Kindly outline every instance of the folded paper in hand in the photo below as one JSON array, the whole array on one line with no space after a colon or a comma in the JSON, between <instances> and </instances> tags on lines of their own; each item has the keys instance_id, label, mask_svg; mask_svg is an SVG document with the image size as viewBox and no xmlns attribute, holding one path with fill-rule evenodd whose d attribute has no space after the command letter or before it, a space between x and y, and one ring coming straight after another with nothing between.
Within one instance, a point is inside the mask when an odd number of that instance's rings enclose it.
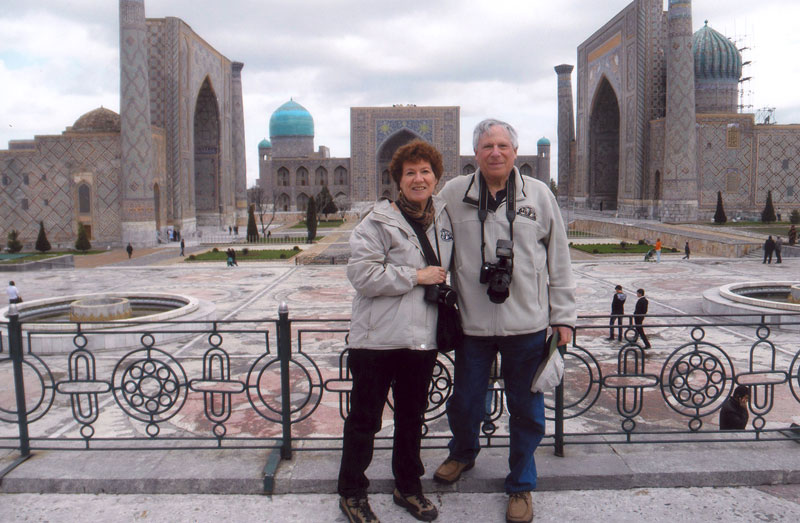
<instances>
[{"instance_id":1,"label":"folded paper in hand","mask_svg":"<svg viewBox=\"0 0 800 523\"><path fill-rule=\"evenodd\" d=\"M558 348L558 335L555 331L547 340L548 352L544 360L540 365L533 379L531 386L531 391L535 393L542 392L548 392L552 390L561 383L564 372L564 367L563 358Z\"/></svg>"}]
</instances>

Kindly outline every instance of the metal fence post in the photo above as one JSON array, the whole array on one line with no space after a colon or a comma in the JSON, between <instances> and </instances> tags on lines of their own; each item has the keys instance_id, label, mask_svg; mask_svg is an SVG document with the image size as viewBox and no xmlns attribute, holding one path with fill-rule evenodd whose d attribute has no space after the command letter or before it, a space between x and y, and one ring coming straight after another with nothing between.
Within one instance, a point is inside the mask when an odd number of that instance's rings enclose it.
<instances>
[{"instance_id":1,"label":"metal fence post","mask_svg":"<svg viewBox=\"0 0 800 523\"><path fill-rule=\"evenodd\" d=\"M11 304L8 310L9 323L8 327L9 349L13 369L17 414L19 430L20 452L21 456L27 458L30 454L30 440L28 431L27 412L23 376L22 362L23 358L22 341L22 330L16 305Z\"/></svg>"},{"instance_id":2,"label":"metal fence post","mask_svg":"<svg viewBox=\"0 0 800 523\"><path fill-rule=\"evenodd\" d=\"M555 390L555 447L555 455L559 457L564 457L564 381L562 377L562 381L557 386ZM557 348L563 357L566 351L566 344Z\"/></svg>"},{"instance_id":3,"label":"metal fence post","mask_svg":"<svg viewBox=\"0 0 800 523\"><path fill-rule=\"evenodd\" d=\"M283 433L283 439L281 445L281 458L287 460L292 458L291 407L289 366L291 355L291 323L289 319L289 314L287 302L282 302L279 306L279 318L277 324L278 357L280 362L281 394L281 414Z\"/></svg>"}]
</instances>

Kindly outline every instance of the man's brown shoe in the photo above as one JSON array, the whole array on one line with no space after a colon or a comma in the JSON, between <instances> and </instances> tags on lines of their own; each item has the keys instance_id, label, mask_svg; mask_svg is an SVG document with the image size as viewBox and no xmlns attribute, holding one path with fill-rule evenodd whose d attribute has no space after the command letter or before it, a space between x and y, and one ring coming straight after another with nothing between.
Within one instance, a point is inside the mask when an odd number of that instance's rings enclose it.
<instances>
[{"instance_id":1,"label":"man's brown shoe","mask_svg":"<svg viewBox=\"0 0 800 523\"><path fill-rule=\"evenodd\" d=\"M339 505L341 510L345 515L350 523L381 523L374 513L373 513L366 497L340 497Z\"/></svg>"},{"instance_id":2,"label":"man's brown shoe","mask_svg":"<svg viewBox=\"0 0 800 523\"><path fill-rule=\"evenodd\" d=\"M533 519L533 515L532 497L530 492L519 492L510 494L508 504L506 515L506 519L507 523L521 523L519 522L530 523Z\"/></svg>"},{"instance_id":3,"label":"man's brown shoe","mask_svg":"<svg viewBox=\"0 0 800 523\"><path fill-rule=\"evenodd\" d=\"M470 463L464 463L448 458L438 467L433 477L434 481L443 484L452 484L459 480L462 473L469 470L474 467L474 461Z\"/></svg>"},{"instance_id":4,"label":"man's brown shoe","mask_svg":"<svg viewBox=\"0 0 800 523\"><path fill-rule=\"evenodd\" d=\"M393 497L394 503L406 509L412 516L421 521L434 521L438 516L438 511L434 504L422 494L415 494L409 495L401 494L399 490L395 489L393 493Z\"/></svg>"}]
</instances>

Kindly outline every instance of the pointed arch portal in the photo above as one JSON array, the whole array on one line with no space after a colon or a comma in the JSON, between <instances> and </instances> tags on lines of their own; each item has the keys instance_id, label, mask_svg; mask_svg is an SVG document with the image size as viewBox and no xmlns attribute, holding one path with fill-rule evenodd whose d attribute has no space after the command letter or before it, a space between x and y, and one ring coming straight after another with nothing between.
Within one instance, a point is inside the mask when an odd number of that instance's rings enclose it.
<instances>
[{"instance_id":1,"label":"pointed arch portal","mask_svg":"<svg viewBox=\"0 0 800 523\"><path fill-rule=\"evenodd\" d=\"M218 101L208 78L206 78L198 93L194 116L194 167L195 189L195 203L197 215L213 215L218 217L221 212L221 205L220 192L221 187L220 174L220 122ZM207 224L214 221L202 220Z\"/></svg>"},{"instance_id":2,"label":"pointed arch portal","mask_svg":"<svg viewBox=\"0 0 800 523\"><path fill-rule=\"evenodd\" d=\"M607 210L617 209L619 178L620 115L619 106L615 92L607 79L603 77L598 87L592 107L589 124L589 164L588 191L590 200L594 206Z\"/></svg>"}]
</instances>

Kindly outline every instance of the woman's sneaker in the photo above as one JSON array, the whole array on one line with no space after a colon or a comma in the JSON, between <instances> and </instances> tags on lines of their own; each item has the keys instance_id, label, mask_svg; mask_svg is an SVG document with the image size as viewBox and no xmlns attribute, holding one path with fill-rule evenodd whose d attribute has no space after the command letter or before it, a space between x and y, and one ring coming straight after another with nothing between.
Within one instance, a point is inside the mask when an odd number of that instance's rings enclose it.
<instances>
[{"instance_id":1,"label":"woman's sneaker","mask_svg":"<svg viewBox=\"0 0 800 523\"><path fill-rule=\"evenodd\" d=\"M434 521L438 516L438 511L431 501L421 494L404 495L400 493L398 489L395 489L393 495L394 503L405 508L409 513L417 519L423 521Z\"/></svg>"},{"instance_id":2,"label":"woman's sneaker","mask_svg":"<svg viewBox=\"0 0 800 523\"><path fill-rule=\"evenodd\" d=\"M381 523L372 510L366 497L345 497L341 496L339 505L341 510L347 516L349 523Z\"/></svg>"}]
</instances>

